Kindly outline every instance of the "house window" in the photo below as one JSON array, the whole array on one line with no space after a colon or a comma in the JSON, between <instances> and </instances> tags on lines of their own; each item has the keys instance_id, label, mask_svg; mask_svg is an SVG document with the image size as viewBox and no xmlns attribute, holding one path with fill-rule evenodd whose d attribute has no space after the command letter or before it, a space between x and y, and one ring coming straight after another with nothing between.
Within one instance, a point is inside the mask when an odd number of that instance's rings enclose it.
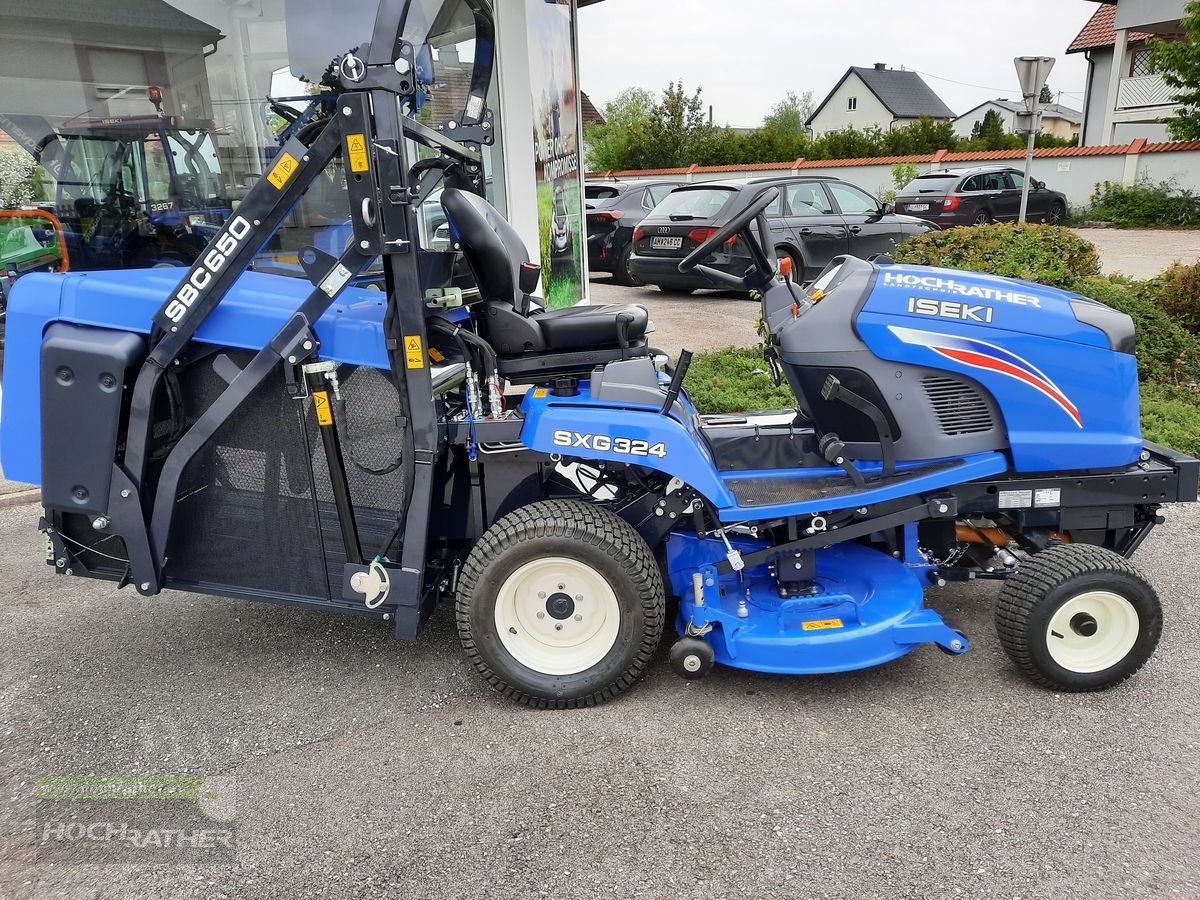
<instances>
[{"instance_id":1,"label":"house window","mask_svg":"<svg viewBox=\"0 0 1200 900\"><path fill-rule=\"evenodd\" d=\"M1152 74L1152 52L1149 48L1141 47L1131 52L1131 76L1135 77L1148 75Z\"/></svg>"},{"instance_id":2,"label":"house window","mask_svg":"<svg viewBox=\"0 0 1200 900\"><path fill-rule=\"evenodd\" d=\"M858 107L858 97L850 97L848 100L848 104L847 109L851 112L856 111Z\"/></svg>"}]
</instances>

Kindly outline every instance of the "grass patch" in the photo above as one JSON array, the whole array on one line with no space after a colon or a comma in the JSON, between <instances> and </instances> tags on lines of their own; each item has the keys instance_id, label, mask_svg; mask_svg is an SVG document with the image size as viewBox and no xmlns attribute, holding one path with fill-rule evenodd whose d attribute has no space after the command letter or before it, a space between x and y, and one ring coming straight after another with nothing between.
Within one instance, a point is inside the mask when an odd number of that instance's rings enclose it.
<instances>
[{"instance_id":1,"label":"grass patch","mask_svg":"<svg viewBox=\"0 0 1200 900\"><path fill-rule=\"evenodd\" d=\"M689 394L700 413L705 415L795 408L796 402L789 386L775 387L761 348L732 348L696 355L687 375L686 384Z\"/></svg>"}]
</instances>

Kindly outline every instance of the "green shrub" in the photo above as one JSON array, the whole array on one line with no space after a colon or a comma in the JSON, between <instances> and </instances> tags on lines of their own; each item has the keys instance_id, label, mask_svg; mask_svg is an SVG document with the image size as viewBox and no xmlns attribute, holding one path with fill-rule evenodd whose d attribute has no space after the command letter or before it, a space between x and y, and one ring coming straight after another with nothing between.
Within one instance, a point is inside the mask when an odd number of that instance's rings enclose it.
<instances>
[{"instance_id":1,"label":"green shrub","mask_svg":"<svg viewBox=\"0 0 1200 900\"><path fill-rule=\"evenodd\" d=\"M701 414L715 414L762 410L793 409L797 404L788 385L776 389L760 348L732 348L696 355L687 375L686 386L693 401Z\"/></svg>"},{"instance_id":2,"label":"green shrub","mask_svg":"<svg viewBox=\"0 0 1200 900\"><path fill-rule=\"evenodd\" d=\"M1144 382L1159 382L1188 385L1200 381L1200 340L1184 328L1154 300L1151 283L1134 281L1117 276L1079 279L1073 289L1082 295L1099 301L1132 317L1136 325L1140 379Z\"/></svg>"},{"instance_id":3,"label":"green shrub","mask_svg":"<svg viewBox=\"0 0 1200 900\"><path fill-rule=\"evenodd\" d=\"M1142 419L1144 438L1194 456L1200 456L1200 395L1190 389L1157 384L1144 385L1142 392Z\"/></svg>"},{"instance_id":4,"label":"green shrub","mask_svg":"<svg viewBox=\"0 0 1200 900\"><path fill-rule=\"evenodd\" d=\"M1175 263L1161 275L1150 283L1160 306L1186 329L1193 334L1200 334L1200 263L1187 266Z\"/></svg>"},{"instance_id":5,"label":"green shrub","mask_svg":"<svg viewBox=\"0 0 1200 900\"><path fill-rule=\"evenodd\" d=\"M1069 290L1079 278L1100 274L1100 260L1095 247L1066 228L1044 225L989 225L930 232L901 244L891 255L899 262L966 270L1015 278Z\"/></svg>"},{"instance_id":6,"label":"green shrub","mask_svg":"<svg viewBox=\"0 0 1200 900\"><path fill-rule=\"evenodd\" d=\"M1091 209L1084 217L1094 221L1108 222L1122 228L1178 227L1183 228L1200 227L1200 199L1193 191L1182 189L1170 182L1154 182L1144 180L1130 186L1107 182L1097 185L1091 197Z\"/></svg>"}]
</instances>

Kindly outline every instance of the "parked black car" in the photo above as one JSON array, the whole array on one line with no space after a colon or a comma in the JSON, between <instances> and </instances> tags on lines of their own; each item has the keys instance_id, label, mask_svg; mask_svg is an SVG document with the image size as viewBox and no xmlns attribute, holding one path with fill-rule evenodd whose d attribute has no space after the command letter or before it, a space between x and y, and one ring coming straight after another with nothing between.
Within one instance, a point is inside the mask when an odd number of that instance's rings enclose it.
<instances>
[{"instance_id":1,"label":"parked black car","mask_svg":"<svg viewBox=\"0 0 1200 900\"><path fill-rule=\"evenodd\" d=\"M585 183L585 201L587 209L587 238L589 269L593 272L611 272L619 284L632 285L637 283L628 268L633 232L651 210L674 189L681 185L677 182L637 181L610 182L610 181Z\"/></svg>"},{"instance_id":2,"label":"parked black car","mask_svg":"<svg viewBox=\"0 0 1200 900\"><path fill-rule=\"evenodd\" d=\"M918 177L900 192L895 201L896 211L920 217L944 227L1018 221L1024 177L1022 172L1008 166L987 166L963 170L947 170ZM1059 225L1066 219L1068 207L1066 194L1047 189L1045 183L1036 180L1031 183L1029 199L1028 221Z\"/></svg>"},{"instance_id":3,"label":"parked black car","mask_svg":"<svg viewBox=\"0 0 1200 900\"><path fill-rule=\"evenodd\" d=\"M737 193L777 186L781 197L766 212L777 257L791 259L794 279L805 282L813 280L836 256L848 254L865 258L891 251L896 245L914 236L937 228L924 220L895 214L891 207L852 184L830 177L779 177L704 183L679 187L662 201L633 232L634 248L629 263L630 273L642 283L658 285L663 290L689 293L695 289L720 287L696 272L681 276L677 264L726 223L725 211L738 205L731 202ZM736 237L706 265L739 277L751 266L750 256Z\"/></svg>"}]
</instances>

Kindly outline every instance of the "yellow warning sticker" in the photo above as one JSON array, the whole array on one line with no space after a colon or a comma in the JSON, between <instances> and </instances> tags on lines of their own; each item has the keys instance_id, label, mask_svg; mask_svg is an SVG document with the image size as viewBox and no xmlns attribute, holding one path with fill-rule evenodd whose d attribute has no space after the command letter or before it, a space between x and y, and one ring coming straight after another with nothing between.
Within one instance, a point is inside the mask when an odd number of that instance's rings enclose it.
<instances>
[{"instance_id":1,"label":"yellow warning sticker","mask_svg":"<svg viewBox=\"0 0 1200 900\"><path fill-rule=\"evenodd\" d=\"M268 181L281 191L297 170L299 166L297 159L288 153L284 152L279 155L278 160L267 176Z\"/></svg>"},{"instance_id":2,"label":"yellow warning sticker","mask_svg":"<svg viewBox=\"0 0 1200 900\"><path fill-rule=\"evenodd\" d=\"M534 398L539 399L543 399L549 396L549 390L545 388L537 388L533 394Z\"/></svg>"},{"instance_id":3,"label":"yellow warning sticker","mask_svg":"<svg viewBox=\"0 0 1200 900\"><path fill-rule=\"evenodd\" d=\"M445 357L437 348L429 347L428 354L432 362L439 364L445 361Z\"/></svg>"},{"instance_id":4,"label":"yellow warning sticker","mask_svg":"<svg viewBox=\"0 0 1200 900\"><path fill-rule=\"evenodd\" d=\"M355 173L368 172L369 165L366 140L364 134L352 134L347 136L347 147L351 170Z\"/></svg>"},{"instance_id":5,"label":"yellow warning sticker","mask_svg":"<svg viewBox=\"0 0 1200 900\"><path fill-rule=\"evenodd\" d=\"M425 356L423 342L421 337L405 337L405 349L408 369L423 369L425 366Z\"/></svg>"},{"instance_id":6,"label":"yellow warning sticker","mask_svg":"<svg viewBox=\"0 0 1200 900\"><path fill-rule=\"evenodd\" d=\"M816 631L836 629L845 627L842 619L828 619L826 620L816 620L803 623L803 629L806 631Z\"/></svg>"},{"instance_id":7,"label":"yellow warning sticker","mask_svg":"<svg viewBox=\"0 0 1200 900\"><path fill-rule=\"evenodd\" d=\"M317 391L312 394L318 424L322 426L332 426L334 423L328 392L324 391Z\"/></svg>"}]
</instances>

